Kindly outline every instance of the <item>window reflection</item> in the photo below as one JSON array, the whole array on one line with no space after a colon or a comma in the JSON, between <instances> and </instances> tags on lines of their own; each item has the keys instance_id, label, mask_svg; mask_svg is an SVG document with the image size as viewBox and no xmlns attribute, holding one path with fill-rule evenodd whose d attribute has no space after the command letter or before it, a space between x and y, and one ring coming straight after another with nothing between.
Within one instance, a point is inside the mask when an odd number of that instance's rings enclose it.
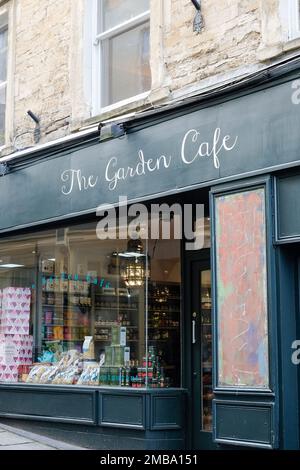
<instances>
[{"instance_id":1,"label":"window reflection","mask_svg":"<svg viewBox=\"0 0 300 470\"><path fill-rule=\"evenodd\" d=\"M97 240L96 235L96 223L89 223L12 238L0 241L0 297L1 301L0 320L0 382L23 382L35 384L112 386L135 387L133 388L180 386L180 242L173 240L138 241L124 240Z\"/></svg>"}]
</instances>

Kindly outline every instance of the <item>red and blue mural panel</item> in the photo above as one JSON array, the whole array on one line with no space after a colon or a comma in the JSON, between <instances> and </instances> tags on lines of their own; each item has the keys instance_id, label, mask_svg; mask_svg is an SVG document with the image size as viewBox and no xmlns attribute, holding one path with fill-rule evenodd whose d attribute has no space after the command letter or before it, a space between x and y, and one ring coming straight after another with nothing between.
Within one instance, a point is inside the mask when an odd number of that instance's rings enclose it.
<instances>
[{"instance_id":1,"label":"red and blue mural panel","mask_svg":"<svg viewBox=\"0 0 300 470\"><path fill-rule=\"evenodd\" d=\"M216 254L217 300L218 350L218 385L222 387L261 388L265 389L269 387L268 327L267 278L266 233L265 206L265 188L260 188L216 197L215 213L216 221Z\"/></svg>"}]
</instances>

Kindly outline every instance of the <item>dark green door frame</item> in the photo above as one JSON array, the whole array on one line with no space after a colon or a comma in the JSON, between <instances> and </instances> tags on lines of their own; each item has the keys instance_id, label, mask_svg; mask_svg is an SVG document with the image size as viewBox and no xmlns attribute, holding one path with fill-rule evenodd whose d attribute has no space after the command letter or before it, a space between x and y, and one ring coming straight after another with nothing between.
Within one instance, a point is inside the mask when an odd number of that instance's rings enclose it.
<instances>
[{"instance_id":1,"label":"dark green door frame","mask_svg":"<svg viewBox=\"0 0 300 470\"><path fill-rule=\"evenodd\" d=\"M279 372L280 382L280 447L284 449L293 450L300 449L300 365L293 364L292 355L295 350L292 347L293 342L300 339L300 244L294 244L277 246L276 251L278 283L280 289L278 302L279 320L280 362Z\"/></svg>"},{"instance_id":2,"label":"dark green door frame","mask_svg":"<svg viewBox=\"0 0 300 470\"><path fill-rule=\"evenodd\" d=\"M184 264L183 268L184 274L184 319L183 323L184 327L184 342L184 360L183 377L184 385L188 390L187 433L188 447L195 449L216 449L217 447L213 442L212 433L201 431L201 366L200 317L201 313L200 296L201 271L210 269L210 249L205 249L198 252L186 252L184 256ZM192 345L193 330L192 326L193 316L193 312L197 312L195 335L196 335L196 343Z\"/></svg>"}]
</instances>

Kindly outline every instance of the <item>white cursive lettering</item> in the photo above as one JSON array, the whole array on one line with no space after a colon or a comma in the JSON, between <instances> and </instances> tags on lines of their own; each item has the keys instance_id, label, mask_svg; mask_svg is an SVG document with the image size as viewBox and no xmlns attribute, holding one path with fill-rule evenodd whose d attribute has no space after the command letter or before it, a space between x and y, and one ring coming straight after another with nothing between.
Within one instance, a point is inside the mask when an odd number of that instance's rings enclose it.
<instances>
[{"instance_id":1,"label":"white cursive lettering","mask_svg":"<svg viewBox=\"0 0 300 470\"><path fill-rule=\"evenodd\" d=\"M62 192L64 195L68 195L72 193L76 186L79 191L91 189L95 187L98 181L98 176L91 175L87 176L82 175L81 170L68 169L64 171L61 175L61 182L65 183L62 187Z\"/></svg>"},{"instance_id":2,"label":"white cursive lettering","mask_svg":"<svg viewBox=\"0 0 300 470\"><path fill-rule=\"evenodd\" d=\"M236 145L238 140L238 136L233 139L230 135L226 135L221 139L221 129L216 127L214 134L212 143L205 141L200 141L200 133L196 129L192 129L187 132L184 137L182 143L181 152L181 156L182 160L185 164L189 165L193 163L199 158L212 158L215 169L220 169L220 164L219 155L222 150L229 151L233 150ZM187 147L189 147L190 155L188 155Z\"/></svg>"},{"instance_id":3,"label":"white cursive lettering","mask_svg":"<svg viewBox=\"0 0 300 470\"><path fill-rule=\"evenodd\" d=\"M229 135L222 136L221 128L217 127L214 131L212 140L208 141L202 140L200 132L195 129L191 129L187 131L183 138L181 146L181 160L186 165L191 165L199 159L211 158L215 169L220 169L220 156L221 152L230 152L236 147L238 140L238 135L234 138ZM138 158L136 163L131 166L119 166L119 159L114 156L108 162L105 169L105 179L108 183L108 187L110 191L115 190L120 182L134 178L157 172L163 169L169 169L172 162L172 156L161 155L156 158L146 158L142 149L138 150ZM76 189L79 191L86 191L95 187L99 181L99 177L94 175L84 176L81 170L67 169L61 173L61 180L63 184L61 190L63 195L69 195Z\"/></svg>"},{"instance_id":4,"label":"white cursive lettering","mask_svg":"<svg viewBox=\"0 0 300 470\"><path fill-rule=\"evenodd\" d=\"M109 183L109 188L111 191L116 189L117 186L120 181L124 181L130 178L146 175L147 172L151 173L155 171L158 171L162 168L168 169L170 166L172 158L171 156L167 157L163 155L155 159L152 158L146 159L142 150L139 150L138 155L138 163L134 166L122 167L118 167L118 160L116 157L112 157L109 161L106 167L105 176L106 181Z\"/></svg>"}]
</instances>

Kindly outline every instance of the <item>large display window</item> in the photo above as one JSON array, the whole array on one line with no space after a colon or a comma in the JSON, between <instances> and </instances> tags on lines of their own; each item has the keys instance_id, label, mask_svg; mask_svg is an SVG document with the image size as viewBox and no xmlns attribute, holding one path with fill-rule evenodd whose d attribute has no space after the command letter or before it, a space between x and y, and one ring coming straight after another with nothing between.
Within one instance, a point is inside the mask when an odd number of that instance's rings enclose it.
<instances>
[{"instance_id":1,"label":"large display window","mask_svg":"<svg viewBox=\"0 0 300 470\"><path fill-rule=\"evenodd\" d=\"M132 387L136 388L151 387L177 387L181 385L181 337L180 333L181 309L181 295L180 240L99 240L96 235L96 222L92 222L0 240L0 382L59 385Z\"/></svg>"}]
</instances>

